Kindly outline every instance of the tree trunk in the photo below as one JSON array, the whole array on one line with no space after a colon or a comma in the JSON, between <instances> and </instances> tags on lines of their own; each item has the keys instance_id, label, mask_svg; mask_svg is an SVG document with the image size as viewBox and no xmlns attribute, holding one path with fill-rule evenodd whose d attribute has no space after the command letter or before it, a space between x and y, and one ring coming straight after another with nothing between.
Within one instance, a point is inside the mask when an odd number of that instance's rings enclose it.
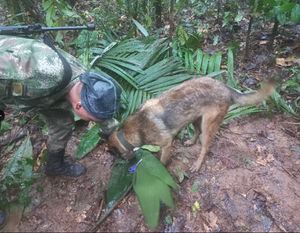
<instances>
[{"instance_id":1,"label":"tree trunk","mask_svg":"<svg viewBox=\"0 0 300 233\"><path fill-rule=\"evenodd\" d=\"M278 33L279 21L277 19L276 17L274 23L271 36L269 44L269 48L273 50L275 37L276 37Z\"/></svg>"},{"instance_id":2,"label":"tree trunk","mask_svg":"<svg viewBox=\"0 0 300 233\"><path fill-rule=\"evenodd\" d=\"M170 27L169 32L169 36L170 40L172 38L175 31L175 24L174 20L175 10L175 6L176 0L171 0L170 3L169 19L169 23Z\"/></svg>"},{"instance_id":3,"label":"tree trunk","mask_svg":"<svg viewBox=\"0 0 300 233\"><path fill-rule=\"evenodd\" d=\"M253 21L253 17L251 14L248 26L246 39L245 52L244 59L245 61L248 60L249 55L250 43L250 38L251 32Z\"/></svg>"}]
</instances>

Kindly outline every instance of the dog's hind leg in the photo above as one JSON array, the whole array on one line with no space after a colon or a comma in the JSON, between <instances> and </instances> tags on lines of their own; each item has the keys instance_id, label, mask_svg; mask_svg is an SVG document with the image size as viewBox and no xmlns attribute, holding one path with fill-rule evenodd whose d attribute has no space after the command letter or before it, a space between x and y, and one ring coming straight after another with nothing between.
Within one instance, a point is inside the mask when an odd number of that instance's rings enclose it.
<instances>
[{"instance_id":1,"label":"dog's hind leg","mask_svg":"<svg viewBox=\"0 0 300 233\"><path fill-rule=\"evenodd\" d=\"M195 130L194 133L193 137L189 140L188 140L183 144L186 146L190 146L195 144L199 138L199 136L201 132L201 128L202 116L201 116L192 123L194 127Z\"/></svg>"},{"instance_id":2,"label":"dog's hind leg","mask_svg":"<svg viewBox=\"0 0 300 233\"><path fill-rule=\"evenodd\" d=\"M207 152L214 136L223 120L228 108L228 106L224 106L220 108L209 109L203 116L202 125L201 145L202 144L200 155L198 157L197 161L193 165L190 170L194 172L198 171Z\"/></svg>"}]
</instances>

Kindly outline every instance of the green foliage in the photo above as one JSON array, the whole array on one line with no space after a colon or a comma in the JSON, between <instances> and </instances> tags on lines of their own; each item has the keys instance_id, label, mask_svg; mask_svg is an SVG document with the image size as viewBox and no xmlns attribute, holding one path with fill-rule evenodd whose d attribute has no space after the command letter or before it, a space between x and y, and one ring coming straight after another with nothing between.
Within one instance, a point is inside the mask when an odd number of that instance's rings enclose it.
<instances>
[{"instance_id":1,"label":"green foliage","mask_svg":"<svg viewBox=\"0 0 300 233\"><path fill-rule=\"evenodd\" d=\"M168 44L166 40L158 40L151 43L144 43L140 41L131 39L120 42L115 42L109 43L101 42L104 45L94 50L95 57L92 63L92 65L100 71L107 73L116 79L120 83L123 88L123 109L125 109L120 119L124 119L129 115L135 111L140 105L148 99L164 91L189 78L182 66L180 61L171 57L168 57Z\"/></svg>"},{"instance_id":2,"label":"green foliage","mask_svg":"<svg viewBox=\"0 0 300 233\"><path fill-rule=\"evenodd\" d=\"M25 138L20 146L14 154L11 160L7 163L5 168L3 170L3 176L0 182L0 209L4 208L13 202L17 202L25 205L29 203L30 198L29 197L29 193L34 176L32 171L33 161L32 157L33 153L32 145L29 136Z\"/></svg>"},{"instance_id":3,"label":"green foliage","mask_svg":"<svg viewBox=\"0 0 300 233\"><path fill-rule=\"evenodd\" d=\"M73 19L75 18L79 18L75 11L73 11L71 7L67 2L68 1L60 0L42 0L42 5L43 9L46 13L45 21L46 25L51 26L56 26L64 24L66 22L70 22L72 18Z\"/></svg>"},{"instance_id":4,"label":"green foliage","mask_svg":"<svg viewBox=\"0 0 300 233\"><path fill-rule=\"evenodd\" d=\"M110 179L108 184L108 188L106 192L106 202L107 208L109 208L123 196L123 194L128 192L129 191L127 190L132 188L132 184L133 174L129 173L129 168L136 162L136 158L129 162L120 159L118 160L117 160L112 169Z\"/></svg>"},{"instance_id":5,"label":"green foliage","mask_svg":"<svg viewBox=\"0 0 300 233\"><path fill-rule=\"evenodd\" d=\"M223 125L228 123L232 120L243 116L249 115L260 112L265 111L266 110L262 107L250 106L245 106L241 107L234 105L232 105L229 109L229 110L224 119Z\"/></svg>"},{"instance_id":6,"label":"green foliage","mask_svg":"<svg viewBox=\"0 0 300 233\"><path fill-rule=\"evenodd\" d=\"M290 22L295 23L296 23L300 22L300 5L298 1L294 0L261 0L263 1L258 1L257 11L262 14L272 19L275 18L279 23L283 25Z\"/></svg>"},{"instance_id":7,"label":"green foliage","mask_svg":"<svg viewBox=\"0 0 300 233\"><path fill-rule=\"evenodd\" d=\"M29 23L33 21L38 19L37 15L35 14L37 9L36 4L31 0L13 0L15 1L7 0L2 0L1 3L2 4L7 8L10 14L8 16L11 22L22 23ZM30 17L27 16L31 15L30 16Z\"/></svg>"},{"instance_id":8,"label":"green foliage","mask_svg":"<svg viewBox=\"0 0 300 233\"><path fill-rule=\"evenodd\" d=\"M147 150L140 149L135 152L135 158L129 161L118 160L114 165L106 194L106 199L107 207L109 208L127 193L132 186L138 198L145 219L150 228L154 230L158 224L160 208L161 203L165 204L169 207L173 207L174 204L171 192L171 188L176 189L179 187L164 166L160 162L160 161Z\"/></svg>"},{"instance_id":9,"label":"green foliage","mask_svg":"<svg viewBox=\"0 0 300 233\"><path fill-rule=\"evenodd\" d=\"M299 119L299 113L296 112L291 105L287 103L285 99L284 99L282 95L281 95L276 91L274 91L271 97L272 99L272 104L273 104L275 109L286 113L294 117Z\"/></svg>"},{"instance_id":10,"label":"green foliage","mask_svg":"<svg viewBox=\"0 0 300 233\"><path fill-rule=\"evenodd\" d=\"M4 121L1 122L0 131L0 135L7 131L11 129L12 126L11 125L9 122L4 120Z\"/></svg>"},{"instance_id":11,"label":"green foliage","mask_svg":"<svg viewBox=\"0 0 300 233\"><path fill-rule=\"evenodd\" d=\"M58 26L67 25L76 20L74 19L80 19L80 16L74 11L72 9L68 2L64 0L43 0L42 3L42 7L45 13L45 24L48 26ZM55 33L55 41L59 43L62 47L64 45L63 41L64 33L65 32L59 31Z\"/></svg>"},{"instance_id":12,"label":"green foliage","mask_svg":"<svg viewBox=\"0 0 300 233\"><path fill-rule=\"evenodd\" d=\"M96 147L101 139L99 134L100 130L100 128L99 124L95 124L89 129L88 129L86 133L80 138L80 142L77 148L75 155L76 159L81 159L84 157Z\"/></svg>"},{"instance_id":13,"label":"green foliage","mask_svg":"<svg viewBox=\"0 0 300 233\"><path fill-rule=\"evenodd\" d=\"M204 75L219 71L220 71L221 68L222 54L221 52L217 52L211 55L203 52L200 48L195 51L193 51L183 48L177 44L174 44L173 49L175 57L176 56L177 56L183 60L186 69L189 73L199 75Z\"/></svg>"},{"instance_id":14,"label":"green foliage","mask_svg":"<svg viewBox=\"0 0 300 233\"><path fill-rule=\"evenodd\" d=\"M137 157L143 159L140 163L137 168L136 173L134 173L133 184L133 188L136 193L142 210L146 221L150 228L154 230L158 224L160 207L160 203L165 203L169 208L174 206L170 188L178 188L176 183L162 164L150 152L143 150L139 150L137 153Z\"/></svg>"},{"instance_id":15,"label":"green foliage","mask_svg":"<svg viewBox=\"0 0 300 233\"><path fill-rule=\"evenodd\" d=\"M290 93L295 94L295 95L300 93L300 70L297 70L293 78L292 78L288 80L284 83L283 82L282 89L282 90Z\"/></svg>"},{"instance_id":16,"label":"green foliage","mask_svg":"<svg viewBox=\"0 0 300 233\"><path fill-rule=\"evenodd\" d=\"M149 36L149 33L148 32L143 25L138 22L137 20L133 19L132 19L134 24L135 24L137 28L145 37Z\"/></svg>"},{"instance_id":17,"label":"green foliage","mask_svg":"<svg viewBox=\"0 0 300 233\"><path fill-rule=\"evenodd\" d=\"M233 51L230 47L228 50L227 59L227 64L228 76L227 85L231 86L229 87L237 88L238 86L238 82L235 78L234 75L234 58Z\"/></svg>"}]
</instances>

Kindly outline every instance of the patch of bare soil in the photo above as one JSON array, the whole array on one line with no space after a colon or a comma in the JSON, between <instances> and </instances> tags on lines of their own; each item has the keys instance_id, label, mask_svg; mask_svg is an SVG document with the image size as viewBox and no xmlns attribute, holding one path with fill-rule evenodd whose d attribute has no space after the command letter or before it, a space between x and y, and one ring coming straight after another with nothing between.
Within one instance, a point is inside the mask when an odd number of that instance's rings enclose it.
<instances>
[{"instance_id":1,"label":"patch of bare soil","mask_svg":"<svg viewBox=\"0 0 300 233\"><path fill-rule=\"evenodd\" d=\"M221 128L199 172L190 174L189 169L199 153L201 146L183 147L181 142L175 141L172 152L173 156L168 168L175 178L179 176L181 189L173 195L177 206L173 209L167 209L163 208L158 231L172 232L177 231L252 231L256 232L285 231L300 232L300 145L299 138L300 124L282 115L270 118L260 117L256 115L237 120ZM114 157L107 152L106 145L102 144L81 162L89 168L85 176L76 179L66 178L51 178L41 175L32 193L33 200L31 206L26 208L21 223L10 230L34 232L51 231L59 232L64 231L74 232L85 231L94 225L101 209L100 204L103 195L103 191L107 185ZM100 227L99 231L117 232L122 231L149 231L145 224L136 196L132 193L125 198ZM68 146L68 152L73 153L78 140L75 135ZM197 200L201 208L197 211L192 211L192 206ZM188 175L181 181L184 172Z\"/></svg>"}]
</instances>

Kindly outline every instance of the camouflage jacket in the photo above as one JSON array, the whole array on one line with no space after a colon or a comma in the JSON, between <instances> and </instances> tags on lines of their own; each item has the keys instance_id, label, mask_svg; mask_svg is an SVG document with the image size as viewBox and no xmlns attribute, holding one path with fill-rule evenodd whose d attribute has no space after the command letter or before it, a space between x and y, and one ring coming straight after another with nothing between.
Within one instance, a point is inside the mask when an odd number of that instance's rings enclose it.
<instances>
[{"instance_id":1,"label":"camouflage jacket","mask_svg":"<svg viewBox=\"0 0 300 233\"><path fill-rule=\"evenodd\" d=\"M52 94L53 87L60 85L62 82L64 71L62 60L58 56L57 52L40 40L10 36L0 36L0 108L6 105L22 109L30 109L59 108L58 103L65 109L65 104L60 104L66 102L64 98L68 91L78 79L81 73L86 72L86 68L81 64L71 55L58 48L59 53L63 55L70 65L72 70L72 74L71 79L68 85Z\"/></svg>"}]
</instances>

